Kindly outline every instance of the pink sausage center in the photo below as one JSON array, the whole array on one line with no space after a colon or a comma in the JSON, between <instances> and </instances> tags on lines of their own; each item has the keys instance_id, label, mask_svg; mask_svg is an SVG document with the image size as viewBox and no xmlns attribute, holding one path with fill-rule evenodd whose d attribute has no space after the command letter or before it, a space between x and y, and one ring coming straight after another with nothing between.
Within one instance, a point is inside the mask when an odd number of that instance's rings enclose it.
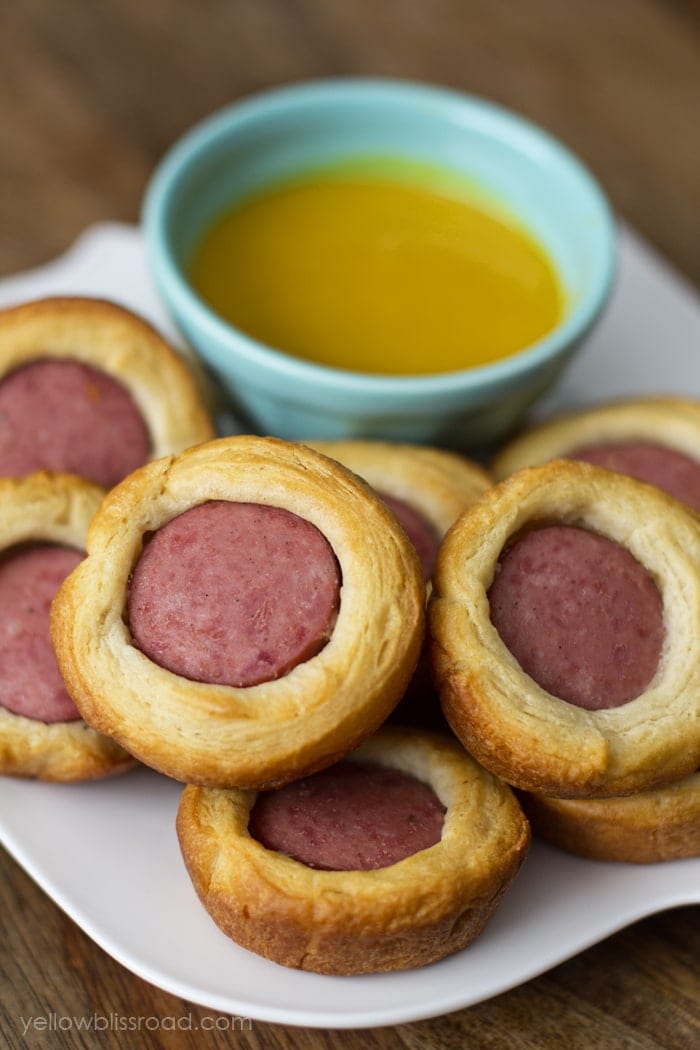
<instances>
[{"instance_id":1,"label":"pink sausage center","mask_svg":"<svg viewBox=\"0 0 700 1050\"><path fill-rule=\"evenodd\" d=\"M258 504L211 501L184 512L159 530L146 545L134 569L129 589L128 614L134 642L149 658L161 666L191 680L242 687L276 679L319 652L330 638L339 609L340 569L329 542L313 524L284 509Z\"/></svg>"},{"instance_id":2,"label":"pink sausage center","mask_svg":"<svg viewBox=\"0 0 700 1050\"><path fill-rule=\"evenodd\" d=\"M591 710L615 707L630 701L643 692L657 671L664 639L663 609L660 595L650 575L625 548L601 536L576 527L550 526L527 533L503 554L489 596L491 618L502 639L527 674L551 694L577 706Z\"/></svg>"},{"instance_id":3,"label":"pink sausage center","mask_svg":"<svg viewBox=\"0 0 700 1050\"><path fill-rule=\"evenodd\" d=\"M569 453L570 458L581 460L627 475L654 485L687 504L696 511L700 511L700 462L676 450L644 443L629 442L616 444L602 444L583 447Z\"/></svg>"},{"instance_id":4,"label":"pink sausage center","mask_svg":"<svg viewBox=\"0 0 700 1050\"><path fill-rule=\"evenodd\" d=\"M0 476L20 477L40 468L75 473L110 488L150 457L150 438L143 418L127 390L116 381L99 370L73 360L42 359L11 372L0 383Z\"/></svg>"},{"instance_id":5,"label":"pink sausage center","mask_svg":"<svg viewBox=\"0 0 700 1050\"><path fill-rule=\"evenodd\" d=\"M51 601L62 582L83 558L83 554L76 550L47 545L40 545L8 552L0 561L0 706L18 715L47 723L78 720L80 715L65 689L50 640L49 615Z\"/></svg>"},{"instance_id":6,"label":"pink sausage center","mask_svg":"<svg viewBox=\"0 0 700 1050\"><path fill-rule=\"evenodd\" d=\"M249 822L250 834L268 849L283 853L311 867L329 870L367 870L387 867L440 841L445 809L432 789L408 774L375 765L346 761L278 790L259 794L251 812Z\"/></svg>"},{"instance_id":7,"label":"pink sausage center","mask_svg":"<svg viewBox=\"0 0 700 1050\"><path fill-rule=\"evenodd\" d=\"M380 491L376 493L395 515L398 519L416 550L419 556L422 566L424 579L429 580L432 575L439 545L439 539L435 530L422 514L404 501Z\"/></svg>"}]
</instances>

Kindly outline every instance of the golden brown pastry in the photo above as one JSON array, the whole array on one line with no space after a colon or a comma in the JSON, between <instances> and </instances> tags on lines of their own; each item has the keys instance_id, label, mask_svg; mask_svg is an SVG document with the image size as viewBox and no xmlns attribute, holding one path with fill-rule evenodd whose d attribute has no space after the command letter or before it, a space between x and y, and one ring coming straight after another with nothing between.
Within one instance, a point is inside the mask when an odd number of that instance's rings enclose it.
<instances>
[{"instance_id":1,"label":"golden brown pastry","mask_svg":"<svg viewBox=\"0 0 700 1050\"><path fill-rule=\"evenodd\" d=\"M475 763L455 741L435 735L384 727L340 765L362 765L361 777L371 779L372 772L400 771L428 786L445 812L435 843L391 863L366 870L322 870L265 846L252 835L248 825L260 796L250 791L185 787L176 824L183 856L201 902L221 929L239 944L281 964L327 974L353 974L405 969L425 965L464 948L479 934L497 906L525 856L530 837L528 824L510 790ZM382 798L380 822L411 823L411 811L401 804L393 819ZM315 845L328 845L324 837L327 827L320 808ZM302 788L318 807L318 794L307 781ZM357 811L371 807L362 802L362 790L352 798ZM338 818L346 834L355 817ZM319 775L323 778L337 772L335 768Z\"/></svg>"},{"instance_id":2,"label":"golden brown pastry","mask_svg":"<svg viewBox=\"0 0 700 1050\"><path fill-rule=\"evenodd\" d=\"M524 467L563 457L583 459L657 485L700 512L700 402L678 397L656 397L621 401L563 414L525 432L506 445L492 463L493 476L499 480Z\"/></svg>"},{"instance_id":3,"label":"golden brown pastry","mask_svg":"<svg viewBox=\"0 0 700 1050\"><path fill-rule=\"evenodd\" d=\"M310 446L337 460L367 481L396 515L418 552L426 581L430 580L440 543L449 527L463 511L491 485L491 480L484 470L463 456L445 450L408 444L358 440L308 441ZM432 682L427 656L423 653L415 673L403 698L391 717L401 723L439 731L447 729Z\"/></svg>"},{"instance_id":4,"label":"golden brown pastry","mask_svg":"<svg viewBox=\"0 0 700 1050\"><path fill-rule=\"evenodd\" d=\"M148 323L122 307L99 299L75 297L43 299L0 311L0 475L19 477L41 468L80 474L108 488L145 461L179 451L215 436L190 368Z\"/></svg>"},{"instance_id":5,"label":"golden brown pastry","mask_svg":"<svg viewBox=\"0 0 700 1050\"><path fill-rule=\"evenodd\" d=\"M149 765L175 778L204 785L258 787L283 783L332 763L376 729L398 701L416 664L424 630L423 585L417 555L397 523L368 486L337 463L305 447L272 439L243 436L217 440L139 469L108 495L88 532L88 557L64 584L53 606L52 631L61 669L72 697L89 723L110 734Z\"/></svg>"},{"instance_id":6,"label":"golden brown pastry","mask_svg":"<svg viewBox=\"0 0 700 1050\"><path fill-rule=\"evenodd\" d=\"M534 795L523 795L522 803L536 833L559 847L578 855L595 859L639 863L652 863L700 855L700 771L666 786L624 797L583 800L566 800Z\"/></svg>"},{"instance_id":7,"label":"golden brown pastry","mask_svg":"<svg viewBox=\"0 0 700 1050\"><path fill-rule=\"evenodd\" d=\"M310 446L337 460L367 481L396 515L419 553L426 582L431 577L440 542L451 525L492 483L487 473L465 457L446 450L409 444L357 440L309 441ZM424 652L406 693L391 716L401 723L439 731L447 730L436 693L432 685L428 660Z\"/></svg>"},{"instance_id":8,"label":"golden brown pastry","mask_svg":"<svg viewBox=\"0 0 700 1050\"><path fill-rule=\"evenodd\" d=\"M543 466L524 469L485 494L450 530L438 557L429 617L433 661L445 715L461 741L484 765L516 787L558 797L600 797L644 790L691 774L700 764L700 535L695 515L654 487L584 463L555 461ZM556 670L557 692L535 680L534 674L546 681L545 660ZM498 629L492 619L497 609L502 618Z\"/></svg>"},{"instance_id":9,"label":"golden brown pastry","mask_svg":"<svg viewBox=\"0 0 700 1050\"><path fill-rule=\"evenodd\" d=\"M88 525L102 498L103 491L91 483L73 476L37 473L24 479L0 479L0 726L0 773L53 781L76 781L106 776L131 767L135 761L121 747L85 724L62 686L49 638L48 604L62 575L82 557Z\"/></svg>"},{"instance_id":10,"label":"golden brown pastry","mask_svg":"<svg viewBox=\"0 0 700 1050\"><path fill-rule=\"evenodd\" d=\"M430 577L439 544L446 531L461 513L492 484L488 474L476 464L456 453L431 447L375 441L353 440L308 441L309 446L337 460L367 481L389 504L401 521L421 556L426 578Z\"/></svg>"}]
</instances>

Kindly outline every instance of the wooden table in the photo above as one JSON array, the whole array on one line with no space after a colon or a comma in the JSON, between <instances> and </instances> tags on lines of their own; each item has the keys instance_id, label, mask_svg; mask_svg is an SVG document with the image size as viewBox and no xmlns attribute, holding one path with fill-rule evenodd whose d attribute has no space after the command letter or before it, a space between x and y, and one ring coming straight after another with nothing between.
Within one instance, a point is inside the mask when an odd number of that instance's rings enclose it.
<instances>
[{"instance_id":1,"label":"wooden table","mask_svg":"<svg viewBox=\"0 0 700 1050\"><path fill-rule=\"evenodd\" d=\"M169 143L192 122L239 95L270 85L318 75L377 74L432 80L490 97L542 123L576 150L603 181L616 208L692 279L700 282L700 146L697 117L700 94L700 15L692 0L568 0L422 0L149 0L105 0L91 5L75 0L26 0L4 7L0 20L0 275L41 263L64 249L88 224L101 219L136 220L148 173ZM8 857L2 857L0 883L1 939L0 1043L7 1046L96 1046L99 1040L73 1031L24 1035L18 1018L51 1014L191 1018L192 1031L142 1033L138 1038L105 1031L99 1046L342 1048L524 1047L689 1048L700 1043L699 930L697 910L688 908L645 920L519 989L447 1017L389 1029L335 1032L294 1029L254 1022L249 1030L210 1031L204 1041L193 1032L205 1017L225 1026L226 1019L157 991L121 968L94 945L32 883Z\"/></svg>"}]
</instances>

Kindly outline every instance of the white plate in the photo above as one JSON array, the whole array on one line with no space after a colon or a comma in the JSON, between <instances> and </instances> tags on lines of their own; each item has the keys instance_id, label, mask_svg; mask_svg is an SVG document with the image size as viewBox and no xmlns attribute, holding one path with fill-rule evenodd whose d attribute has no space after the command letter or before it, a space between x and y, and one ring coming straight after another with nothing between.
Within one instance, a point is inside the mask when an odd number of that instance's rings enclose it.
<instances>
[{"instance_id":1,"label":"white plate","mask_svg":"<svg viewBox=\"0 0 700 1050\"><path fill-rule=\"evenodd\" d=\"M180 858L173 825L181 786L144 769L123 777L92 784L58 786L4 779L0 793L0 831L3 843L40 886L108 953L147 981L178 996L211 1009L265 1021L334 1028L397 1024L448 1012L490 998L541 973L643 916L675 906L700 902L700 859L645 866L586 862L536 842L500 910L480 938L468 950L430 967L405 973L349 978L333 978L287 970L240 949L221 934L197 901ZM621 272L610 309L590 342L543 409L640 392L700 394L700 303L692 290L629 231L621 231ZM149 278L138 231L129 226L103 225L89 230L66 256L44 268L0 282L0 305L54 293L106 295L138 310L174 337Z\"/></svg>"}]
</instances>

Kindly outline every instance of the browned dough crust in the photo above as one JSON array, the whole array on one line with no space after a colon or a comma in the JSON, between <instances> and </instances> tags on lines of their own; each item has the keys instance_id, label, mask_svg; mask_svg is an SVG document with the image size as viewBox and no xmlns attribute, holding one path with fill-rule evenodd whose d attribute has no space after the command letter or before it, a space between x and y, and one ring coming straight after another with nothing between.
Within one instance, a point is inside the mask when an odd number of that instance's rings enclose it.
<instances>
[{"instance_id":1,"label":"browned dough crust","mask_svg":"<svg viewBox=\"0 0 700 1050\"><path fill-rule=\"evenodd\" d=\"M583 463L562 460L520 471L485 494L450 530L439 553L429 614L432 660L446 717L457 735L480 762L511 784L527 791L561 797L600 797L637 792L689 775L700 763L700 526L694 513L653 486ZM658 670L643 694L616 709L585 711L550 695L525 673L504 644L491 621L487 596L501 553L512 537L533 526L556 523L588 528L626 547L653 577L663 601L665 639Z\"/></svg>"},{"instance_id":2,"label":"browned dough crust","mask_svg":"<svg viewBox=\"0 0 700 1050\"><path fill-rule=\"evenodd\" d=\"M605 799L567 800L524 794L521 800L535 833L569 852L594 859L638 863L649 863L700 856L700 771L667 786L629 796Z\"/></svg>"},{"instance_id":3,"label":"browned dough crust","mask_svg":"<svg viewBox=\"0 0 700 1050\"><path fill-rule=\"evenodd\" d=\"M203 394L191 368L150 324L124 307L102 299L81 297L54 297L29 302L0 311L0 379L21 366L43 359L71 359L101 370L126 388L142 414L150 435L153 459L178 452L215 436L212 423L204 404Z\"/></svg>"},{"instance_id":4,"label":"browned dough crust","mask_svg":"<svg viewBox=\"0 0 700 1050\"><path fill-rule=\"evenodd\" d=\"M134 759L110 738L99 733L81 721L46 723L22 716L0 707L0 774L64 782L94 779L124 771L134 765ZM89 523L104 495L102 488L75 476L40 472L21 479L0 479L0 551L18 544L37 541L83 548Z\"/></svg>"},{"instance_id":5,"label":"browned dough crust","mask_svg":"<svg viewBox=\"0 0 700 1050\"><path fill-rule=\"evenodd\" d=\"M453 452L425 446L375 441L349 440L307 441L309 446L335 459L363 478L374 488L407 503L421 513L441 538L459 515L493 484L485 470L465 457Z\"/></svg>"},{"instance_id":6,"label":"browned dough crust","mask_svg":"<svg viewBox=\"0 0 700 1050\"><path fill-rule=\"evenodd\" d=\"M565 457L573 450L591 445L636 441L655 444L697 459L700 448L700 402L682 398L664 397L651 397L617 401L577 411L560 414L548 421L525 431L506 445L493 460L491 468L494 478L500 480L525 467Z\"/></svg>"},{"instance_id":7,"label":"browned dough crust","mask_svg":"<svg viewBox=\"0 0 700 1050\"><path fill-rule=\"evenodd\" d=\"M447 808L440 842L389 867L368 871L319 871L260 845L247 831L248 816L256 797L256 792L185 787L176 821L180 844L190 876L203 905L224 932L242 946L283 965L321 973L345 975L407 969L428 964L466 947L485 927L522 862L530 841L529 827L511 791L472 760L455 741L415 731L384 727L350 757L403 770L430 785Z\"/></svg>"},{"instance_id":8,"label":"browned dough crust","mask_svg":"<svg viewBox=\"0 0 700 1050\"><path fill-rule=\"evenodd\" d=\"M110 492L90 527L87 558L65 581L52 607L52 633L61 671L73 700L89 724L113 736L149 766L185 782L216 786L262 787L284 783L331 764L371 734L397 704L415 667L424 633L424 586L417 554L397 522L367 485L337 463L303 446L268 438L241 436L220 439L144 466ZM331 638L319 653L276 680L242 688L191 681L153 663L133 644L126 614L129 578L148 535L187 509L210 500L228 500L280 506L313 523L326 536L338 560L342 577L339 612Z\"/></svg>"}]
</instances>

